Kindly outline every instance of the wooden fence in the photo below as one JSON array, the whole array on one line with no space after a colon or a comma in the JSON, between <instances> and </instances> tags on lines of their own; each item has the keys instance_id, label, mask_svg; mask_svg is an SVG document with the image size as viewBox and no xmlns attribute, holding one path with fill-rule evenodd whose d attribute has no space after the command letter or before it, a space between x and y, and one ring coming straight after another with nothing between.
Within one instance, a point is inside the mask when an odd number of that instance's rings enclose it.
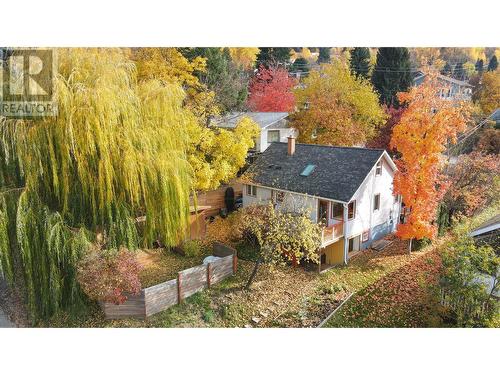
<instances>
[{"instance_id":1,"label":"wooden fence","mask_svg":"<svg viewBox=\"0 0 500 375\"><path fill-rule=\"evenodd\" d=\"M165 310L174 305L180 303L186 298L236 273L237 267L237 259L236 250L219 243L215 243L213 250L213 255L221 258L212 262L187 269L179 272L177 278L144 289L137 295L130 295L124 304L117 305L112 303L101 303L106 319L137 318L144 318Z\"/></svg>"},{"instance_id":2,"label":"wooden fence","mask_svg":"<svg viewBox=\"0 0 500 375\"><path fill-rule=\"evenodd\" d=\"M455 294L444 288L440 288L440 301L441 305L448 308L457 313L460 312L465 315L471 316L475 318L479 318L492 309L492 304L488 303L488 301L479 302L476 307L467 302L463 296L458 296Z\"/></svg>"},{"instance_id":3,"label":"wooden fence","mask_svg":"<svg viewBox=\"0 0 500 375\"><path fill-rule=\"evenodd\" d=\"M205 216L213 216L218 215L221 209L226 207L225 202L225 191L231 186L234 190L235 198L242 196L243 185L238 182L234 181L227 185L224 185L215 190L212 190L207 192L199 193L197 197L197 205L202 206L209 206L210 208L205 210Z\"/></svg>"}]
</instances>

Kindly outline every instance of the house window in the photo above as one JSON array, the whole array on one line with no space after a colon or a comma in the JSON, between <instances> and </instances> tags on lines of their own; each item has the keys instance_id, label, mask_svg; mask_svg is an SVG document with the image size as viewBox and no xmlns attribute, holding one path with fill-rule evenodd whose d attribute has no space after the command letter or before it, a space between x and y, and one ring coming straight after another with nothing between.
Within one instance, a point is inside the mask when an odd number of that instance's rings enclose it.
<instances>
[{"instance_id":1,"label":"house window","mask_svg":"<svg viewBox=\"0 0 500 375\"><path fill-rule=\"evenodd\" d=\"M281 203L283 202L285 197L285 193L281 191L272 190L272 201L276 203Z\"/></svg>"},{"instance_id":2,"label":"house window","mask_svg":"<svg viewBox=\"0 0 500 375\"><path fill-rule=\"evenodd\" d=\"M399 201L399 194L396 194L394 197L394 204L397 204Z\"/></svg>"},{"instance_id":3,"label":"house window","mask_svg":"<svg viewBox=\"0 0 500 375\"><path fill-rule=\"evenodd\" d=\"M348 251L349 253L359 251L360 249L360 235L359 235L349 239L348 244Z\"/></svg>"},{"instance_id":4,"label":"house window","mask_svg":"<svg viewBox=\"0 0 500 375\"><path fill-rule=\"evenodd\" d=\"M374 204L373 211L375 211L379 210L380 206L380 194L376 194L374 197Z\"/></svg>"},{"instance_id":5,"label":"house window","mask_svg":"<svg viewBox=\"0 0 500 375\"><path fill-rule=\"evenodd\" d=\"M280 131L278 130L269 130L267 135L268 141L268 143L275 142L279 142L280 140Z\"/></svg>"},{"instance_id":6,"label":"house window","mask_svg":"<svg viewBox=\"0 0 500 375\"><path fill-rule=\"evenodd\" d=\"M378 176L380 176L382 173L382 161L380 160L376 165L376 171L375 175Z\"/></svg>"},{"instance_id":7,"label":"house window","mask_svg":"<svg viewBox=\"0 0 500 375\"><path fill-rule=\"evenodd\" d=\"M356 201L354 200L348 204L348 219L353 219L355 218L356 210Z\"/></svg>"},{"instance_id":8,"label":"house window","mask_svg":"<svg viewBox=\"0 0 500 375\"><path fill-rule=\"evenodd\" d=\"M318 222L327 225L328 221L328 212L329 202L327 201L319 200L318 203Z\"/></svg>"},{"instance_id":9,"label":"house window","mask_svg":"<svg viewBox=\"0 0 500 375\"><path fill-rule=\"evenodd\" d=\"M249 196L256 196L257 188L256 186L252 185L247 185L246 189L248 197Z\"/></svg>"},{"instance_id":10,"label":"house window","mask_svg":"<svg viewBox=\"0 0 500 375\"><path fill-rule=\"evenodd\" d=\"M343 205L339 203L335 202L332 202L331 214L331 218L333 219L337 218L338 219L342 219L343 217Z\"/></svg>"}]
</instances>

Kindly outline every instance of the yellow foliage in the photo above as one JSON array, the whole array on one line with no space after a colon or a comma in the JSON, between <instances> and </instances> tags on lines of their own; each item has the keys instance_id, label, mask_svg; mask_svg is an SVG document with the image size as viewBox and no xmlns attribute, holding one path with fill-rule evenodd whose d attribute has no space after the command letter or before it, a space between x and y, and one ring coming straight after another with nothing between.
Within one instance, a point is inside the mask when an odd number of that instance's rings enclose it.
<instances>
[{"instance_id":1,"label":"yellow foliage","mask_svg":"<svg viewBox=\"0 0 500 375\"><path fill-rule=\"evenodd\" d=\"M304 85L295 90L298 105L301 110L293 116L293 126L299 130L299 139L307 143L350 146L365 142L371 138L375 133L376 128L384 122L385 115L379 104L378 98L370 83L363 79L356 79L345 65L335 59L329 64L322 64L319 71L313 70L304 80ZM308 102L308 108L304 109L304 104Z\"/></svg>"},{"instance_id":2,"label":"yellow foliage","mask_svg":"<svg viewBox=\"0 0 500 375\"><path fill-rule=\"evenodd\" d=\"M254 139L259 135L260 127L248 117L242 118L233 131L218 128L216 129L200 126L193 121L187 129L189 134L190 146L188 150L188 158L190 163L193 168L196 182L195 185L196 190L206 190L215 189L222 183L226 182L235 177L240 168L245 165L246 157L248 150L254 146Z\"/></svg>"},{"instance_id":3,"label":"yellow foliage","mask_svg":"<svg viewBox=\"0 0 500 375\"><path fill-rule=\"evenodd\" d=\"M475 48L470 48L469 54L471 59L471 61L475 63L478 59L482 59L485 63L487 61L484 47L473 47Z\"/></svg>"},{"instance_id":4,"label":"yellow foliage","mask_svg":"<svg viewBox=\"0 0 500 375\"><path fill-rule=\"evenodd\" d=\"M197 57L191 61L187 59L175 48L142 48L134 52L134 56L138 69L138 76L140 81L146 81L152 79L158 79L166 84L176 83L182 86L188 97L184 106L192 112L186 116L185 128L188 138L188 144L187 155L194 174L194 189L199 190L205 190L216 189L221 183L226 182L235 177L239 169L244 166L247 153L249 148L253 147L254 138L258 133L258 126L249 119L242 119L234 131L230 131L206 126L210 118L219 113L219 109L215 103L215 94L206 87L195 74L206 71L206 58ZM247 63L255 60L258 49L248 48L232 48L234 53Z\"/></svg>"},{"instance_id":5,"label":"yellow foliage","mask_svg":"<svg viewBox=\"0 0 500 375\"><path fill-rule=\"evenodd\" d=\"M313 56L311 52L308 47L303 47L301 52L301 56L307 60L309 61L313 60Z\"/></svg>"},{"instance_id":6,"label":"yellow foliage","mask_svg":"<svg viewBox=\"0 0 500 375\"><path fill-rule=\"evenodd\" d=\"M500 70L497 69L496 71L488 72L483 75L482 79L481 90L479 98L479 104L484 114L487 115L491 114L494 110L500 107Z\"/></svg>"},{"instance_id":7,"label":"yellow foliage","mask_svg":"<svg viewBox=\"0 0 500 375\"><path fill-rule=\"evenodd\" d=\"M206 58L198 57L190 61L186 58L175 48L139 48L133 52L133 59L136 61L139 81L143 81L154 79L169 83L176 83L182 86L187 94L187 107L202 121L206 121L211 116L218 115L220 111L215 101L215 93L211 91L201 82L195 74L206 71Z\"/></svg>"},{"instance_id":8,"label":"yellow foliage","mask_svg":"<svg viewBox=\"0 0 500 375\"><path fill-rule=\"evenodd\" d=\"M255 47L230 47L229 49L230 55L232 59L235 64L246 69L252 69L254 66L259 52L259 48Z\"/></svg>"}]
</instances>

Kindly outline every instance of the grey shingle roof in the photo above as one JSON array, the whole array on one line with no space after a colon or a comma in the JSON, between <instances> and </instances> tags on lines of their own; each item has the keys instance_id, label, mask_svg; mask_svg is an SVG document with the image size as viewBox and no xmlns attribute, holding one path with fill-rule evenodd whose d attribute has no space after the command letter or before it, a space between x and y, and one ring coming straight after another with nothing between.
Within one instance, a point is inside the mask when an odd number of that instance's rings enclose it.
<instances>
[{"instance_id":1,"label":"grey shingle roof","mask_svg":"<svg viewBox=\"0 0 500 375\"><path fill-rule=\"evenodd\" d=\"M488 228L488 227L492 227L496 225L500 224L500 214L499 214L481 224L479 227L475 228L473 232Z\"/></svg>"},{"instance_id":2,"label":"grey shingle roof","mask_svg":"<svg viewBox=\"0 0 500 375\"><path fill-rule=\"evenodd\" d=\"M263 154L262 153L243 175L257 184L276 188L345 202L349 201L362 183L369 172L384 152L382 149L371 149L351 147L335 147L318 145L296 144L295 154L291 156L287 153L287 143L272 143ZM314 171L307 177L299 176L308 164L316 165Z\"/></svg>"},{"instance_id":3,"label":"grey shingle roof","mask_svg":"<svg viewBox=\"0 0 500 375\"><path fill-rule=\"evenodd\" d=\"M215 123L217 126L227 128L234 128L241 119L241 118L245 116L249 117L257 123L261 128L265 128L272 125L272 128L279 128L284 127L283 120L288 116L288 112L234 112L226 115L216 120Z\"/></svg>"},{"instance_id":4,"label":"grey shingle roof","mask_svg":"<svg viewBox=\"0 0 500 375\"><path fill-rule=\"evenodd\" d=\"M470 87L474 87L466 81L457 80L457 79L440 74L439 73L438 79L441 80L447 81L453 84L455 84L461 86ZM426 74L420 71L418 71L412 73L413 79L416 86L420 85L423 81L426 75Z\"/></svg>"}]
</instances>

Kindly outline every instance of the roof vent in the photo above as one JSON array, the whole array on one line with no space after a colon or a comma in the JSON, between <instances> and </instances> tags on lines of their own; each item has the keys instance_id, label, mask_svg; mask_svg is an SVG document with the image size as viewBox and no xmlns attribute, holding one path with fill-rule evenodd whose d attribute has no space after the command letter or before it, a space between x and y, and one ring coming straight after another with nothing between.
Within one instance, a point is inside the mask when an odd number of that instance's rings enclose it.
<instances>
[{"instance_id":1,"label":"roof vent","mask_svg":"<svg viewBox=\"0 0 500 375\"><path fill-rule=\"evenodd\" d=\"M300 174L300 176L306 177L310 175L315 169L316 165L308 164Z\"/></svg>"}]
</instances>

